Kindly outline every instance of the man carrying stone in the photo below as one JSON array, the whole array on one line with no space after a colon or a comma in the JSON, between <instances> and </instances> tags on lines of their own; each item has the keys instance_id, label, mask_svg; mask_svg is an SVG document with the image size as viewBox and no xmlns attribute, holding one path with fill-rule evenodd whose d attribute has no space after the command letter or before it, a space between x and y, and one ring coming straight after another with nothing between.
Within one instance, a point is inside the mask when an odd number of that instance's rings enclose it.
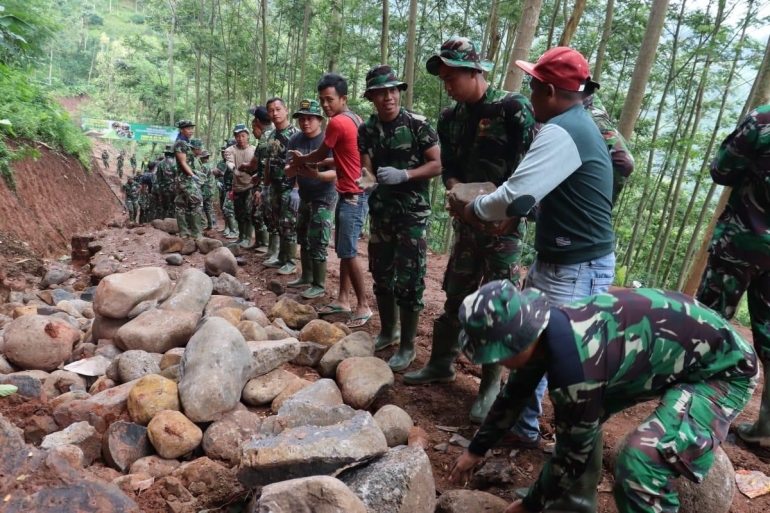
<instances>
[{"instance_id":1,"label":"man carrying stone","mask_svg":"<svg viewBox=\"0 0 770 513\"><path fill-rule=\"evenodd\" d=\"M364 97L373 103L376 112L358 128L358 141L362 167L376 173L377 184L369 197L370 231L369 250L369 265L381 323L381 330L375 341L375 349L380 350L400 342L399 351L387 362L393 371L405 370L415 358L414 340L417 333L420 312L425 308L422 300L427 261L427 226L431 211L429 188L429 180L441 174L441 161L437 134L424 117L400 107L400 91L407 89L407 84L400 81L388 64L372 67L367 76Z\"/></svg>"},{"instance_id":2,"label":"man carrying stone","mask_svg":"<svg viewBox=\"0 0 770 513\"><path fill-rule=\"evenodd\" d=\"M447 192L460 183L490 182L499 186L514 173L529 148L535 133L535 121L530 102L520 94L496 90L487 83L483 73L492 69L492 63L481 58L478 44L465 37L457 37L444 42L439 53L428 60L426 66L429 73L440 77L448 94L457 103L441 112L437 128L441 149L442 176ZM442 286L447 297L442 314L434 321L432 350L429 362L422 370L403 375L406 384L448 383L455 379L454 362L459 354L457 338L460 328L457 317L461 301L482 283L496 279L508 279L519 284L520 243L525 231L525 222L521 222L511 234L490 235L461 220L453 220L455 239ZM479 391L470 413L470 420L477 423L483 420L500 388L501 366L494 364L483 366Z\"/></svg>"},{"instance_id":3,"label":"man carrying stone","mask_svg":"<svg viewBox=\"0 0 770 513\"><path fill-rule=\"evenodd\" d=\"M340 260L340 276L339 293L336 301L322 307L318 315L351 313L348 327L355 328L364 326L373 315L366 298L364 275L358 258L357 244L368 210L368 196L355 182L361 178L361 166L357 140L358 129L361 119L347 108L348 87L344 78L338 74L330 73L323 76L317 86L321 106L329 120L322 145L307 156L293 151L296 165L322 163L332 150L337 180L335 185L339 197L335 212L335 249ZM349 292L352 283L358 302L355 311L351 311Z\"/></svg>"},{"instance_id":4,"label":"man carrying stone","mask_svg":"<svg viewBox=\"0 0 770 513\"><path fill-rule=\"evenodd\" d=\"M176 219L178 224L180 237L198 239L203 235L201 227L203 215L200 182L195 173L196 164L191 141L195 125L189 120L182 120L177 124L179 131L174 147L174 153L176 160L176 167L175 188L176 196L174 202Z\"/></svg>"},{"instance_id":5,"label":"man carrying stone","mask_svg":"<svg viewBox=\"0 0 770 513\"><path fill-rule=\"evenodd\" d=\"M239 238L236 242L245 248L251 244L251 237L253 233L253 226L251 222L251 202L252 192L251 175L241 169L241 165L249 163L254 155L256 147L249 143L250 134L245 124L237 124L232 131L235 138L235 144L227 148L224 154L227 166L233 173L234 212L238 225Z\"/></svg>"},{"instance_id":6,"label":"man carrying stone","mask_svg":"<svg viewBox=\"0 0 770 513\"><path fill-rule=\"evenodd\" d=\"M327 248L330 242L335 207L337 195L335 188L336 173L333 168L333 159L330 154L321 164L312 165L294 166L292 162L292 149L304 154L314 151L322 144L324 133L320 126L324 120L318 101L307 99L301 101L299 108L292 117L298 120L300 131L289 139L286 172L287 176L296 176L300 201L298 210L297 235L301 248L301 277L288 283L286 287L295 288L311 285L301 293L302 297L310 299L322 296L325 292L325 285L327 258ZM289 248L287 265L291 264L296 249Z\"/></svg>"},{"instance_id":7,"label":"man carrying stone","mask_svg":"<svg viewBox=\"0 0 770 513\"><path fill-rule=\"evenodd\" d=\"M137 220L136 217L138 210L138 187L134 182L133 177L129 176L127 179L127 183L122 186L125 204L130 224L134 224Z\"/></svg>"}]
</instances>

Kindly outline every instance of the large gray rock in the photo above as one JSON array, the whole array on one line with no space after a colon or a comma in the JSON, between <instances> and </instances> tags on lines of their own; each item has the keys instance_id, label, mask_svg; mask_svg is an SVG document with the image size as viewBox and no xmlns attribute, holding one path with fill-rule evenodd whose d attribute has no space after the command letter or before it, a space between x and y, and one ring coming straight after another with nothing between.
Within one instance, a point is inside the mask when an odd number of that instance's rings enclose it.
<instances>
[{"instance_id":1,"label":"large gray rock","mask_svg":"<svg viewBox=\"0 0 770 513\"><path fill-rule=\"evenodd\" d=\"M290 383L299 379L295 374L282 369L275 369L267 373L256 378L250 380L243 389L242 400L245 404L252 406L258 406L271 403Z\"/></svg>"},{"instance_id":2,"label":"large gray rock","mask_svg":"<svg viewBox=\"0 0 770 513\"><path fill-rule=\"evenodd\" d=\"M205 307L211 296L213 287L212 280L204 273L196 269L188 269L182 272L173 289L170 296L163 302L159 309L165 311L187 312L201 315Z\"/></svg>"},{"instance_id":3,"label":"large gray rock","mask_svg":"<svg viewBox=\"0 0 770 513\"><path fill-rule=\"evenodd\" d=\"M261 341L268 340L268 338L264 328L258 323L254 321L245 321L241 320L236 327L237 327L247 341Z\"/></svg>"},{"instance_id":4,"label":"large gray rock","mask_svg":"<svg viewBox=\"0 0 770 513\"><path fill-rule=\"evenodd\" d=\"M114 274L106 277L99 283L94 300L94 311L100 315L116 319L124 319L137 304L143 301L152 299L165 300L171 292L171 281L165 270L157 267L146 267L132 270L126 273Z\"/></svg>"},{"instance_id":5,"label":"large gray rock","mask_svg":"<svg viewBox=\"0 0 770 513\"><path fill-rule=\"evenodd\" d=\"M227 273L234 277L237 273L237 263L235 257L229 249L223 247L215 249L207 254L205 257L204 265L207 273L212 276L219 276L222 272Z\"/></svg>"},{"instance_id":6,"label":"large gray rock","mask_svg":"<svg viewBox=\"0 0 770 513\"><path fill-rule=\"evenodd\" d=\"M142 350L129 350L120 355L117 360L117 367L118 381L124 383L136 380L148 374L160 374L160 369L156 357L150 353Z\"/></svg>"},{"instance_id":7,"label":"large gray rock","mask_svg":"<svg viewBox=\"0 0 770 513\"><path fill-rule=\"evenodd\" d=\"M300 342L300 353L293 359L291 363L303 366L314 367L318 365L328 349L328 347L321 344L310 342Z\"/></svg>"},{"instance_id":8,"label":"large gray rock","mask_svg":"<svg viewBox=\"0 0 770 513\"><path fill-rule=\"evenodd\" d=\"M286 429L304 426L315 426L319 427L330 426L352 419L358 412L345 404L327 406L302 402L291 402L287 404L282 404L276 415L268 416L263 422L259 432L268 435L277 435Z\"/></svg>"},{"instance_id":9,"label":"large gray rock","mask_svg":"<svg viewBox=\"0 0 770 513\"><path fill-rule=\"evenodd\" d=\"M64 282L69 279L73 275L71 270L63 268L55 267L48 270L44 276L40 284L41 288L45 289L52 285L58 285Z\"/></svg>"},{"instance_id":10,"label":"large gray rock","mask_svg":"<svg viewBox=\"0 0 770 513\"><path fill-rule=\"evenodd\" d=\"M219 420L210 425L203 435L203 450L208 457L215 460L222 460L231 465L237 464L239 455L239 447L253 436L258 433L262 422L259 415L245 410L236 410L226 414Z\"/></svg>"},{"instance_id":11,"label":"large gray rock","mask_svg":"<svg viewBox=\"0 0 770 513\"><path fill-rule=\"evenodd\" d=\"M389 447L393 447L406 444L408 440L409 434L414 424L409 414L397 406L393 405L385 405L375 413L374 418L378 425L380 427L388 442Z\"/></svg>"},{"instance_id":12,"label":"large gray rock","mask_svg":"<svg viewBox=\"0 0 770 513\"><path fill-rule=\"evenodd\" d=\"M504 513L509 505L508 501L486 492L471 490L448 490L443 493L439 499L437 504L436 513L466 513L470 512L479 513Z\"/></svg>"},{"instance_id":13,"label":"large gray rock","mask_svg":"<svg viewBox=\"0 0 770 513\"><path fill-rule=\"evenodd\" d=\"M345 403L357 409L367 409L377 397L394 384L394 375L387 363L377 357L352 357L341 362L337 368L337 382L340 388Z\"/></svg>"},{"instance_id":14,"label":"large gray rock","mask_svg":"<svg viewBox=\"0 0 770 513\"><path fill-rule=\"evenodd\" d=\"M293 403L301 402L321 406L334 406L343 404L341 392L334 381L330 379L321 379L297 392L283 402L279 411L288 407Z\"/></svg>"},{"instance_id":15,"label":"large gray rock","mask_svg":"<svg viewBox=\"0 0 770 513\"><path fill-rule=\"evenodd\" d=\"M41 449L46 450L65 445L73 445L79 447L83 452L85 459L86 465L90 465L101 453L100 438L95 428L86 422L82 421L70 425L62 431L47 435L43 440L40 446Z\"/></svg>"},{"instance_id":16,"label":"large gray rock","mask_svg":"<svg viewBox=\"0 0 770 513\"><path fill-rule=\"evenodd\" d=\"M149 456L152 452L152 447L149 440L146 427L133 423L120 421L111 425L103 437L102 444L102 454L108 465L123 473L127 473L132 465L138 460Z\"/></svg>"},{"instance_id":17,"label":"large gray rock","mask_svg":"<svg viewBox=\"0 0 770 513\"><path fill-rule=\"evenodd\" d=\"M115 335L114 342L120 348L126 350L141 350L154 353L163 353L175 347L182 347L186 345L192 336L200 319L200 313L164 310L158 309L146 311L119 328Z\"/></svg>"},{"instance_id":18,"label":"large gray rock","mask_svg":"<svg viewBox=\"0 0 770 513\"><path fill-rule=\"evenodd\" d=\"M435 487L430 461L421 446L400 446L390 450L387 454L372 461L363 467L351 469L344 472L339 477L365 504L370 513L410 513L433 512L436 506Z\"/></svg>"},{"instance_id":19,"label":"large gray rock","mask_svg":"<svg viewBox=\"0 0 770 513\"><path fill-rule=\"evenodd\" d=\"M312 475L331 474L351 465L361 463L383 454L387 451L387 444L383 434L369 413L361 412L349 420L332 426L320 427L299 427L286 430L274 437L256 437L242 445L240 449L240 461L237 474L239 481L247 487L262 486L279 481Z\"/></svg>"},{"instance_id":20,"label":"large gray rock","mask_svg":"<svg viewBox=\"0 0 770 513\"><path fill-rule=\"evenodd\" d=\"M259 498L252 506L250 512L257 513L367 513L367 508L351 490L336 478L328 476L313 476L305 478L293 479L272 484L264 487Z\"/></svg>"},{"instance_id":21,"label":"large gray rock","mask_svg":"<svg viewBox=\"0 0 770 513\"><path fill-rule=\"evenodd\" d=\"M129 321L129 319L114 319L100 315L96 315L93 321L91 330L92 334L92 339L96 342L100 340L113 340L118 329Z\"/></svg>"},{"instance_id":22,"label":"large gray rock","mask_svg":"<svg viewBox=\"0 0 770 513\"><path fill-rule=\"evenodd\" d=\"M223 246L222 240L215 239L204 237L202 237L196 240L196 244L199 251L203 254L207 254L213 250Z\"/></svg>"},{"instance_id":23,"label":"large gray rock","mask_svg":"<svg viewBox=\"0 0 770 513\"><path fill-rule=\"evenodd\" d=\"M299 353L299 343L294 337L281 340L273 341L252 341L246 342L251 353L253 361L253 373L252 378L263 375L277 368L281 365L294 359Z\"/></svg>"},{"instance_id":24,"label":"large gray rock","mask_svg":"<svg viewBox=\"0 0 770 513\"><path fill-rule=\"evenodd\" d=\"M101 513L141 513L142 511L117 485L98 480L87 480L69 481L51 486L31 495L13 494L9 500L3 507L3 513L49 512L54 511L61 513L76 513L97 511Z\"/></svg>"},{"instance_id":25,"label":"large gray rock","mask_svg":"<svg viewBox=\"0 0 770 513\"><path fill-rule=\"evenodd\" d=\"M80 341L80 331L68 323L45 316L35 315L24 315L14 320L6 327L3 335L4 345L3 351L6 358L12 363L23 369L34 369L52 371L69 358L76 342Z\"/></svg>"},{"instance_id":26,"label":"large gray rock","mask_svg":"<svg viewBox=\"0 0 770 513\"><path fill-rule=\"evenodd\" d=\"M256 307L250 307L242 312L241 321L250 321L257 322L260 326L265 327L270 325L270 321L267 316L260 308Z\"/></svg>"},{"instance_id":27,"label":"large gray rock","mask_svg":"<svg viewBox=\"0 0 770 513\"><path fill-rule=\"evenodd\" d=\"M229 308L238 309L240 313L238 320L241 320L241 316L246 309L249 308L249 304L244 299L227 296L216 295L212 295L205 307L204 312L204 317L210 316L220 309Z\"/></svg>"},{"instance_id":28,"label":"large gray rock","mask_svg":"<svg viewBox=\"0 0 770 513\"><path fill-rule=\"evenodd\" d=\"M347 336L332 346L324 355L321 359L318 365L318 371L321 376L331 378L336 376L337 365L344 360L351 357L366 357L373 356L375 351L374 342L369 334L365 332L359 331Z\"/></svg>"},{"instance_id":29,"label":"large gray rock","mask_svg":"<svg viewBox=\"0 0 770 513\"><path fill-rule=\"evenodd\" d=\"M213 285L213 290L215 294L220 295L245 298L246 300L251 296L246 288L238 279L226 272L223 272L217 276L211 278Z\"/></svg>"},{"instance_id":30,"label":"large gray rock","mask_svg":"<svg viewBox=\"0 0 770 513\"><path fill-rule=\"evenodd\" d=\"M179 393L184 412L193 422L206 422L217 420L223 414L233 409L239 401L245 384L252 376L254 368L252 353L239 331L224 319L213 317L204 320L189 342L180 364Z\"/></svg>"}]
</instances>

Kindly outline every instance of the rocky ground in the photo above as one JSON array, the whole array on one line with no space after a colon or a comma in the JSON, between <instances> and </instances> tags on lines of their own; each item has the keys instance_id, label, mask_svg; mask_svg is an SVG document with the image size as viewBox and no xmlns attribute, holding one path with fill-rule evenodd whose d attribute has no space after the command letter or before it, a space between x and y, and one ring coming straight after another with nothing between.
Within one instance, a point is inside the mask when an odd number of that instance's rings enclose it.
<instances>
[{"instance_id":1,"label":"rocky ground","mask_svg":"<svg viewBox=\"0 0 770 513\"><path fill-rule=\"evenodd\" d=\"M467 490L453 490L447 479L452 464L476 429L466 419L478 385L478 369L460 357L457 380L449 385L409 387L384 364L394 349L374 353L372 339L379 327L377 317L353 334L340 323L345 317L318 319L313 309L331 297L305 303L282 289L289 279L263 267L251 252L231 251L217 232L194 246L173 237L173 222L137 227L123 226L118 209L101 221L114 225L71 240L73 261L41 260L41 254L12 236L0 236L0 299L0 382L18 385L19 392L0 401L0 511L247 511L299 511L301 500L325 500L347 512L503 511L515 487L532 483L554 442L552 409L546 399L542 424L545 440L541 449L517 452L494 451ZM736 491L726 458L707 484L693 488L681 511L749 513L770 510L769 496L751 500ZM612 453L621 437L646 417L656 404L644 403L615 416L605 427L605 472L599 488L600 513L617 512L610 493ZM417 338L418 357L411 370L428 361L433 320L442 309L441 281L447 257L431 254L426 287L426 304ZM723 447L734 468L770 472L770 455L743 448L732 436ZM326 290L337 293L338 261L331 256ZM738 421L757 418L757 393ZM118 179L108 174L106 180L115 188ZM366 244L359 245L365 264Z\"/></svg>"}]
</instances>

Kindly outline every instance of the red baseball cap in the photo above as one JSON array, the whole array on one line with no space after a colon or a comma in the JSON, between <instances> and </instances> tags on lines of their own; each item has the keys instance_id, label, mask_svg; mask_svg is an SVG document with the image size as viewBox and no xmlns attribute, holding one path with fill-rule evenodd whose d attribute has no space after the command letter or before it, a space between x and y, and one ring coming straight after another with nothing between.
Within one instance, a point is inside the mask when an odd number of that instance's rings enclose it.
<instances>
[{"instance_id":1,"label":"red baseball cap","mask_svg":"<svg viewBox=\"0 0 770 513\"><path fill-rule=\"evenodd\" d=\"M544 53L535 64L519 60L514 63L526 73L545 83L567 91L582 91L599 89L599 84L590 79L590 71L587 61L581 53L568 47L554 47Z\"/></svg>"}]
</instances>

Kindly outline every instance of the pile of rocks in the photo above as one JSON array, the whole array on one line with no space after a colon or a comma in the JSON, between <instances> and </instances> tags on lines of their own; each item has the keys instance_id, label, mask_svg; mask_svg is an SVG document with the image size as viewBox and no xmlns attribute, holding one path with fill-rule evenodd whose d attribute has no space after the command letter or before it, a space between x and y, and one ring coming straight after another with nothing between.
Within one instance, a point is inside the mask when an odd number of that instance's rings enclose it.
<instances>
[{"instance_id":1,"label":"pile of rocks","mask_svg":"<svg viewBox=\"0 0 770 513\"><path fill-rule=\"evenodd\" d=\"M383 406L373 415L366 409L393 384L394 376L385 362L373 356L375 347L369 335L318 319L313 308L283 297L266 313L238 295L215 294L218 264L228 260L226 248L215 248L207 254L206 269L214 278L196 269L183 270L174 284L163 268L147 267L105 276L97 287L77 294L62 288L29 294L11 293L10 302L0 305L0 382L19 386L19 395L38 399L50 406L50 416L41 411L18 428L0 415L0 489L10 511L35 511L54 500L67 505L62 511L138 511L136 495L155 491L174 512L191 512L220 505L256 489L250 511L290 512L302 510L392 512L424 512L436 509L435 487L430 464L421 444L406 445L414 424L407 413L394 405ZM22 477L43 471L55 474L58 484L36 487Z\"/></svg>"}]
</instances>

